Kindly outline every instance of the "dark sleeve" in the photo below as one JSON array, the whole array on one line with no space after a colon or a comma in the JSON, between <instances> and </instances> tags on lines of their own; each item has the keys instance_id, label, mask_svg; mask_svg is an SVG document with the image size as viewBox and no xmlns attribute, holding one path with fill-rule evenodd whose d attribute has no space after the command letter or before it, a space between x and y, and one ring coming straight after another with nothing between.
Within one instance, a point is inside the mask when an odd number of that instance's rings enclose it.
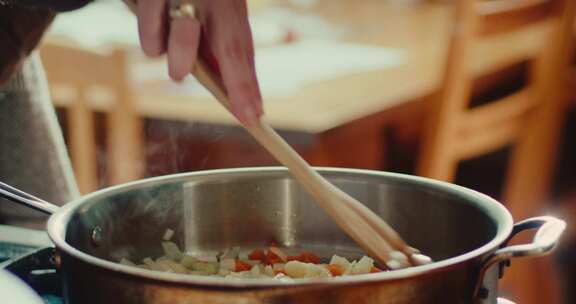
<instances>
[{"instance_id":1,"label":"dark sleeve","mask_svg":"<svg viewBox=\"0 0 576 304\"><path fill-rule=\"evenodd\" d=\"M54 16L54 12L43 9L27 8L12 6L0 6L0 87L10 77L23 61L38 44L44 32L51 22Z\"/></svg>"},{"instance_id":2,"label":"dark sleeve","mask_svg":"<svg viewBox=\"0 0 576 304\"><path fill-rule=\"evenodd\" d=\"M44 9L49 9L55 11L68 11L81 8L92 0L12 0L15 4L23 6Z\"/></svg>"}]
</instances>

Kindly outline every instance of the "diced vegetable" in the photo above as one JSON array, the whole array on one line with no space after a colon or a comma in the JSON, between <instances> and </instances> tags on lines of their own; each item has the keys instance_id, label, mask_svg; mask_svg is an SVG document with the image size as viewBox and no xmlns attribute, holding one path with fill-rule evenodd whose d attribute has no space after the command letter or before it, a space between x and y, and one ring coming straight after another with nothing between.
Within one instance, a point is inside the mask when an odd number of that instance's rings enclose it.
<instances>
[{"instance_id":1,"label":"diced vegetable","mask_svg":"<svg viewBox=\"0 0 576 304\"><path fill-rule=\"evenodd\" d=\"M199 261L192 264L192 270L194 271L198 271L203 272L209 274L214 274L218 273L219 269L219 264L215 262L203 262Z\"/></svg>"},{"instance_id":2,"label":"diced vegetable","mask_svg":"<svg viewBox=\"0 0 576 304\"><path fill-rule=\"evenodd\" d=\"M184 266L169 259L157 259L156 264L165 269L169 269L169 272L179 273L183 274L188 273L188 268L187 270Z\"/></svg>"},{"instance_id":3,"label":"diced vegetable","mask_svg":"<svg viewBox=\"0 0 576 304\"><path fill-rule=\"evenodd\" d=\"M287 259L289 261L299 261L305 263L310 263L319 264L320 262L320 258L312 253L308 252L304 252L299 255L295 256L288 256Z\"/></svg>"},{"instance_id":4,"label":"diced vegetable","mask_svg":"<svg viewBox=\"0 0 576 304\"><path fill-rule=\"evenodd\" d=\"M230 274L232 272L228 269L227 269L220 267L219 272L218 270L218 275L221 276L225 276Z\"/></svg>"},{"instance_id":5,"label":"diced vegetable","mask_svg":"<svg viewBox=\"0 0 576 304\"><path fill-rule=\"evenodd\" d=\"M367 256L364 256L358 260L350 260L334 254L328 264L322 263L318 256L310 252L302 252L296 255L288 256L285 251L276 246L272 246L265 250L261 249L255 249L250 252L242 250L238 247L234 247L219 255L198 256L182 252L175 242L165 240L161 243L165 254L155 260L150 257L143 258L141 265L137 265L127 258L122 258L118 263L149 270L175 273L217 277L229 279L255 279L268 278L283 281L290 281L294 279L325 278L359 274L364 274L382 272L383 270L374 265L374 260ZM403 253L399 252L393 254L391 259L386 266L392 269L402 267L404 263L408 263L407 259ZM167 231L164 236L168 240L174 232Z\"/></svg>"},{"instance_id":6,"label":"diced vegetable","mask_svg":"<svg viewBox=\"0 0 576 304\"><path fill-rule=\"evenodd\" d=\"M266 261L263 263L268 264L272 264L285 262L282 259L273 252L269 250L268 249L266 256Z\"/></svg>"},{"instance_id":7,"label":"diced vegetable","mask_svg":"<svg viewBox=\"0 0 576 304\"><path fill-rule=\"evenodd\" d=\"M344 273L344 267L340 266L342 265L333 264L329 264L325 266L330 272L332 276L342 276Z\"/></svg>"},{"instance_id":8,"label":"diced vegetable","mask_svg":"<svg viewBox=\"0 0 576 304\"><path fill-rule=\"evenodd\" d=\"M285 273L289 276L293 278L302 278L306 276L307 271L307 267L305 263L297 261L290 261L288 262L287 262L284 269L285 269Z\"/></svg>"},{"instance_id":9,"label":"diced vegetable","mask_svg":"<svg viewBox=\"0 0 576 304\"><path fill-rule=\"evenodd\" d=\"M171 240L174 234L174 231L171 229L167 229L164 234L163 236L163 240L167 241Z\"/></svg>"},{"instance_id":10,"label":"diced vegetable","mask_svg":"<svg viewBox=\"0 0 576 304\"><path fill-rule=\"evenodd\" d=\"M276 274L273 269L272 266L268 265L267 264L264 268L264 273L268 276L272 277L276 275Z\"/></svg>"},{"instance_id":11,"label":"diced vegetable","mask_svg":"<svg viewBox=\"0 0 576 304\"><path fill-rule=\"evenodd\" d=\"M221 269L225 269L229 271L235 271L236 265L236 263L234 259L224 259L220 261L220 267Z\"/></svg>"},{"instance_id":12,"label":"diced vegetable","mask_svg":"<svg viewBox=\"0 0 576 304\"><path fill-rule=\"evenodd\" d=\"M232 248L225 252L220 258L221 259L231 258L232 259L237 259L239 256L240 251L240 247L232 247Z\"/></svg>"},{"instance_id":13,"label":"diced vegetable","mask_svg":"<svg viewBox=\"0 0 576 304\"><path fill-rule=\"evenodd\" d=\"M235 269L234 271L238 272L247 271L251 270L252 266L251 265L239 260L236 260L235 263Z\"/></svg>"},{"instance_id":14,"label":"diced vegetable","mask_svg":"<svg viewBox=\"0 0 576 304\"><path fill-rule=\"evenodd\" d=\"M198 258L197 260L194 256L188 254L184 254L181 260L181 264L185 267L189 269L192 269L194 263L198 262Z\"/></svg>"},{"instance_id":15,"label":"diced vegetable","mask_svg":"<svg viewBox=\"0 0 576 304\"><path fill-rule=\"evenodd\" d=\"M262 271L261 270L260 265L255 265L257 266L252 266L251 271L250 269L251 274L255 277L259 277L260 276Z\"/></svg>"},{"instance_id":16,"label":"diced vegetable","mask_svg":"<svg viewBox=\"0 0 576 304\"><path fill-rule=\"evenodd\" d=\"M163 249L166 256L171 259L178 262L182 259L182 253L179 248L178 245L173 242L169 241L163 241L162 244Z\"/></svg>"},{"instance_id":17,"label":"diced vegetable","mask_svg":"<svg viewBox=\"0 0 576 304\"><path fill-rule=\"evenodd\" d=\"M199 261L206 262L218 262L218 258L215 256L198 256L196 257Z\"/></svg>"},{"instance_id":18,"label":"diced vegetable","mask_svg":"<svg viewBox=\"0 0 576 304\"><path fill-rule=\"evenodd\" d=\"M281 262L286 262L288 257L280 248L272 246L272 247L269 248L269 252L273 253L275 256L279 258Z\"/></svg>"},{"instance_id":19,"label":"diced vegetable","mask_svg":"<svg viewBox=\"0 0 576 304\"><path fill-rule=\"evenodd\" d=\"M352 267L351 274L365 274L370 273L371 270L374 265L374 261L370 258L366 256L364 256Z\"/></svg>"},{"instance_id":20,"label":"diced vegetable","mask_svg":"<svg viewBox=\"0 0 576 304\"><path fill-rule=\"evenodd\" d=\"M257 260L251 260L243 259L239 259L241 260L248 264L252 266L259 265L261 265L261 262Z\"/></svg>"},{"instance_id":21,"label":"diced vegetable","mask_svg":"<svg viewBox=\"0 0 576 304\"><path fill-rule=\"evenodd\" d=\"M266 261L266 256L265 252L261 249L254 249L248 256L248 258L251 260L257 260L263 263Z\"/></svg>"},{"instance_id":22,"label":"diced vegetable","mask_svg":"<svg viewBox=\"0 0 576 304\"><path fill-rule=\"evenodd\" d=\"M350 273L352 265L351 264L346 258L338 256L339 255L334 255L331 259L329 264L341 266L343 270L343 274L347 274Z\"/></svg>"}]
</instances>

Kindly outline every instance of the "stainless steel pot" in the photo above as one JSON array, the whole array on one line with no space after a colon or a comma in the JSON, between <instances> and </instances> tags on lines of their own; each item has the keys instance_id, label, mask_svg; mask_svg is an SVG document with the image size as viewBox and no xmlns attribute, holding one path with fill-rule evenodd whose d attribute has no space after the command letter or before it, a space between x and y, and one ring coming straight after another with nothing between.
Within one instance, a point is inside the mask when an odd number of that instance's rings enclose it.
<instances>
[{"instance_id":1,"label":"stainless steel pot","mask_svg":"<svg viewBox=\"0 0 576 304\"><path fill-rule=\"evenodd\" d=\"M250 303L496 303L498 278L505 262L514 257L539 255L549 252L557 242L565 226L564 222L551 217L532 218L514 225L511 216L501 204L484 195L455 185L412 176L361 170L339 169L319 169L321 174L379 214L399 232L404 239L434 259L436 263L396 271L302 282L284 283L273 281L233 281L214 278L154 272L115 263L124 256L137 261L145 256L162 256L160 243L166 229L176 230L175 241L189 251L210 254L235 246L254 247L265 246L272 242L287 246L307 248L327 257L335 253L351 256L362 255L361 251L309 197L284 168L249 168L198 172L147 179L98 191L68 204L59 210L42 203L35 207L55 214L49 219L48 232L60 253L65 287L64 293L69 303ZM518 232L533 228L539 229L532 244L506 247L506 242ZM16 195L3 195L14 200Z\"/></svg>"}]
</instances>

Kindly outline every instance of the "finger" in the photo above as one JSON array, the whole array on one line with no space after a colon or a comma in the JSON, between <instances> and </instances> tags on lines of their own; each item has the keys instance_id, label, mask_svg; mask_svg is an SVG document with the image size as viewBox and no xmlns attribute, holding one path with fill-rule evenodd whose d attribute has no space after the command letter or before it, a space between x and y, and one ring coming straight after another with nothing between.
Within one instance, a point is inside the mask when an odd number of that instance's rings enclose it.
<instances>
[{"instance_id":1,"label":"finger","mask_svg":"<svg viewBox=\"0 0 576 304\"><path fill-rule=\"evenodd\" d=\"M168 58L169 74L172 79L179 81L185 77L191 72L197 57L200 34L200 23L195 19L184 17L176 18L171 21L168 48Z\"/></svg>"},{"instance_id":2,"label":"finger","mask_svg":"<svg viewBox=\"0 0 576 304\"><path fill-rule=\"evenodd\" d=\"M258 84L254 63L254 54L251 36L248 24L246 24L237 29L237 35L229 37L223 41L216 48L216 56L219 63L224 84L227 90L231 103L233 113L242 123L254 123L263 114L261 96Z\"/></svg>"},{"instance_id":3,"label":"finger","mask_svg":"<svg viewBox=\"0 0 576 304\"><path fill-rule=\"evenodd\" d=\"M167 16L167 7L166 0L139 0L137 10L139 34L142 49L147 56L159 56L165 53L166 48Z\"/></svg>"}]
</instances>

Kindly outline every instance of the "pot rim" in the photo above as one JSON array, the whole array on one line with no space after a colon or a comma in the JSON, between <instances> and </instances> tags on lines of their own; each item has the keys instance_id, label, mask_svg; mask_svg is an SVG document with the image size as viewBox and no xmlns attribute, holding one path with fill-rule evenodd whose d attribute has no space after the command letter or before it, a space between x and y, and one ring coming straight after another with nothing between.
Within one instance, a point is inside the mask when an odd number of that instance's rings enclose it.
<instances>
[{"instance_id":1,"label":"pot rim","mask_svg":"<svg viewBox=\"0 0 576 304\"><path fill-rule=\"evenodd\" d=\"M284 167L247 167L243 168L208 170L175 174L143 179L99 190L86 195L67 204L49 218L47 229L49 236L56 246L65 253L83 262L115 272L118 272L146 279L182 284L220 288L264 288L324 285L350 284L403 279L439 271L482 256L496 249L507 240L512 231L513 225L512 216L504 206L489 196L461 186L418 176L372 170L320 167L314 167L321 173L339 173L368 175L374 177L387 177L407 181L413 184L423 184L435 187L447 193L457 194L479 203L487 214L496 219L497 227L496 235L484 245L466 253L426 265L412 267L400 270L323 279L297 279L292 282L283 282L271 279L254 279L232 280L194 275L167 273L143 269L114 262L93 256L71 246L65 239L68 224L71 218L84 203L103 194L107 194L123 191L127 188L136 187L151 183L158 183L170 180L176 181L193 177L228 174L251 173L284 173L289 171Z\"/></svg>"}]
</instances>

